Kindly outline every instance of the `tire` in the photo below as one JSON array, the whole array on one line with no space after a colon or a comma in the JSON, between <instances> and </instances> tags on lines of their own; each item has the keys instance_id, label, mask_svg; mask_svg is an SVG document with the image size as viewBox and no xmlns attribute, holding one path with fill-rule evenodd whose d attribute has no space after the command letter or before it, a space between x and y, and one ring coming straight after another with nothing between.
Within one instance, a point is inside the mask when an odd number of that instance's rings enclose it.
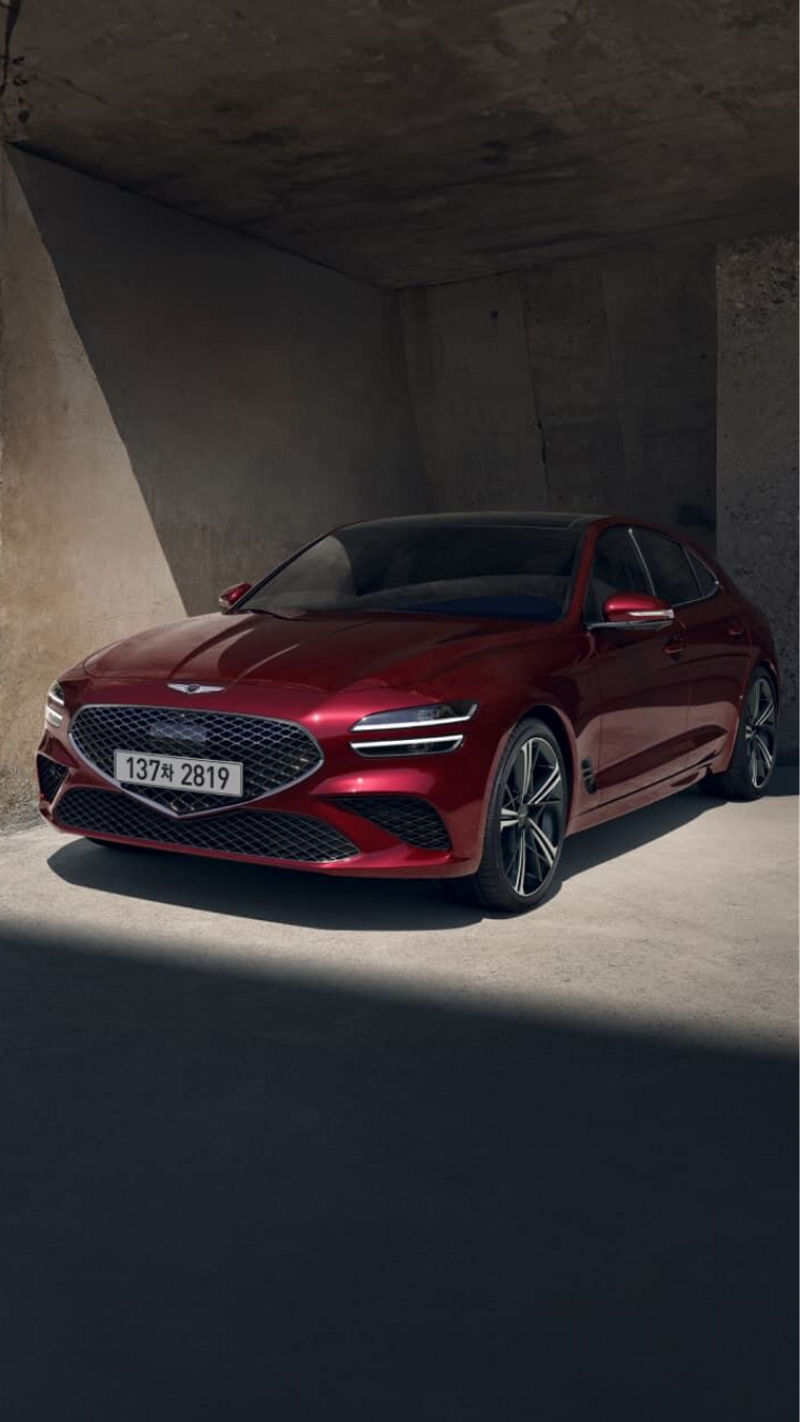
<instances>
[{"instance_id":1,"label":"tire","mask_svg":"<svg viewBox=\"0 0 800 1422\"><path fill-rule=\"evenodd\" d=\"M551 893L557 881L564 836L568 799L568 783L564 760L559 743L546 723L532 718L521 723L511 735L495 777L489 800L482 859L475 875L445 882L453 895L483 908L513 914L524 913L538 906Z\"/></svg>"},{"instance_id":2,"label":"tire","mask_svg":"<svg viewBox=\"0 0 800 1422\"><path fill-rule=\"evenodd\" d=\"M728 768L724 772L709 776L703 787L716 797L744 801L759 799L766 791L773 775L776 757L778 698L774 679L765 667L759 665L752 674L742 701L735 743Z\"/></svg>"}]
</instances>

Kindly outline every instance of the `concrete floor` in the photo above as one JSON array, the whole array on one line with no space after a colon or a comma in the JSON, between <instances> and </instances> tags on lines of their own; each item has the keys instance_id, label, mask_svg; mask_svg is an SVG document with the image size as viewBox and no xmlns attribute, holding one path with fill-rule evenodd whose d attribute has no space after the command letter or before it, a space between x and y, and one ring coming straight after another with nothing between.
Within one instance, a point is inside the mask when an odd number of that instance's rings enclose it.
<instances>
[{"instance_id":1,"label":"concrete floor","mask_svg":"<svg viewBox=\"0 0 800 1422\"><path fill-rule=\"evenodd\" d=\"M779 1046L792 1042L796 1023L795 970L797 939L797 803L792 770L783 770L779 793L753 805L723 804L693 790L609 825L572 838L565 847L563 883L558 893L537 912L518 918L490 918L443 900L437 885L349 880L280 872L172 855L120 855L41 826L0 840L0 916L9 926L103 938L102 950L253 973L292 972L331 983L396 988L445 1000L526 1008L743 1044Z\"/></svg>"},{"instance_id":2,"label":"concrete floor","mask_svg":"<svg viewBox=\"0 0 800 1422\"><path fill-rule=\"evenodd\" d=\"M0 840L0 958L8 1016L2 1085L12 1229L4 1270L15 1303L1 1329L9 1417L82 1422L177 1418L446 1419L610 1417L776 1419L792 1415L796 960L797 807L794 772L784 771L775 794L755 805L720 804L693 791L569 842L561 891L529 918L494 920L443 902L434 886L330 880L170 856L114 854L38 826Z\"/></svg>"}]
</instances>

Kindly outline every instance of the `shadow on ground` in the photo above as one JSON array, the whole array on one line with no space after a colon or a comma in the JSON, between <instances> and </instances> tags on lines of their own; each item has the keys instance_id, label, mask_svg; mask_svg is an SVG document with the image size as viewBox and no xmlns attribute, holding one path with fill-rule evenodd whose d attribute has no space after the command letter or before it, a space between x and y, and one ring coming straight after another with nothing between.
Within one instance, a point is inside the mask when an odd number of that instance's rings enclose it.
<instances>
[{"instance_id":1,"label":"shadow on ground","mask_svg":"<svg viewBox=\"0 0 800 1422\"><path fill-rule=\"evenodd\" d=\"M49 857L50 868L66 882L99 891L277 923L366 931L446 930L460 928L483 917L481 910L445 900L436 882L350 879L279 870L189 856L145 851L126 855L71 838ZM562 881L681 829L698 816L719 809L720 802L694 788L604 826L571 837L566 843L562 863ZM796 781L791 772L780 775L775 793L796 793Z\"/></svg>"},{"instance_id":2,"label":"shadow on ground","mask_svg":"<svg viewBox=\"0 0 800 1422\"><path fill-rule=\"evenodd\" d=\"M249 1422L265 1417L287 1422L506 1422L693 1418L780 1422L794 1415L795 1072L788 1058L687 1045L548 1019L475 1010L138 958L138 943L69 940L0 932L0 960L11 1047L2 1070L4 1211L3 1414L16 1422Z\"/></svg>"}]
</instances>

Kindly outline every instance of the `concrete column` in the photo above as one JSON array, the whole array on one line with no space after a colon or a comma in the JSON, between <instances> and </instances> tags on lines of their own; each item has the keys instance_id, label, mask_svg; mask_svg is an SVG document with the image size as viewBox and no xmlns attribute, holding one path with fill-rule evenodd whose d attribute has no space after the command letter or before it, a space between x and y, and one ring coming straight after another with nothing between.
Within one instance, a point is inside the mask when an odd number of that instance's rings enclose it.
<instances>
[{"instance_id":1,"label":"concrete column","mask_svg":"<svg viewBox=\"0 0 800 1422\"><path fill-rule=\"evenodd\" d=\"M436 506L441 510L547 508L549 503L541 437L529 369L521 294L516 274L435 287L413 289L403 293L403 314L410 385L427 477Z\"/></svg>"},{"instance_id":2,"label":"concrete column","mask_svg":"<svg viewBox=\"0 0 800 1422\"><path fill-rule=\"evenodd\" d=\"M525 311L531 376L542 439L550 507L559 510L602 513L626 509L630 506L624 449L615 388L613 363L599 259L565 261L520 272L519 276Z\"/></svg>"},{"instance_id":3,"label":"concrete column","mask_svg":"<svg viewBox=\"0 0 800 1422\"><path fill-rule=\"evenodd\" d=\"M793 758L798 748L797 497L797 413L798 391L797 344L797 239L780 234L737 241L719 246L717 261L718 328L717 524L719 557L746 595L764 610L770 620L776 640L783 681L781 753Z\"/></svg>"},{"instance_id":4,"label":"concrete column","mask_svg":"<svg viewBox=\"0 0 800 1422\"><path fill-rule=\"evenodd\" d=\"M705 244L610 255L602 261L603 286L627 478L627 507L633 515L660 521L714 548L715 372L714 248Z\"/></svg>"}]
</instances>

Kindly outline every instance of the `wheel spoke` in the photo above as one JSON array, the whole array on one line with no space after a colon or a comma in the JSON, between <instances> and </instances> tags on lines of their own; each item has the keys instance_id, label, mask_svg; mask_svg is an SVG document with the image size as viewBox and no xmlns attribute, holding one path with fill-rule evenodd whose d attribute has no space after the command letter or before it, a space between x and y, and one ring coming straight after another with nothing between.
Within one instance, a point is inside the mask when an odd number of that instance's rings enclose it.
<instances>
[{"instance_id":1,"label":"wheel spoke","mask_svg":"<svg viewBox=\"0 0 800 1422\"><path fill-rule=\"evenodd\" d=\"M563 774L556 749L545 738L533 734L520 745L506 776L498 812L501 861L507 881L518 895L529 898L544 887L557 862L562 831L562 808L564 795Z\"/></svg>"},{"instance_id":2,"label":"wheel spoke","mask_svg":"<svg viewBox=\"0 0 800 1422\"><path fill-rule=\"evenodd\" d=\"M534 746L532 740L527 740L522 746L515 767L515 772L519 769L517 778L518 790L518 798L520 805L525 804L529 796L534 760Z\"/></svg>"},{"instance_id":3,"label":"wheel spoke","mask_svg":"<svg viewBox=\"0 0 800 1422\"><path fill-rule=\"evenodd\" d=\"M774 705L771 698L768 698L767 702L763 710L756 714L751 724L756 728L760 728L772 720Z\"/></svg>"},{"instance_id":4,"label":"wheel spoke","mask_svg":"<svg viewBox=\"0 0 800 1422\"><path fill-rule=\"evenodd\" d=\"M526 836L520 832L518 839L513 867L513 884L517 893L524 894L527 863Z\"/></svg>"},{"instance_id":5,"label":"wheel spoke","mask_svg":"<svg viewBox=\"0 0 800 1422\"><path fill-rule=\"evenodd\" d=\"M551 771L541 786L532 795L529 801L529 805L541 805L547 800L554 797L554 793L561 781L561 774L559 766L557 764Z\"/></svg>"},{"instance_id":6,"label":"wheel spoke","mask_svg":"<svg viewBox=\"0 0 800 1422\"><path fill-rule=\"evenodd\" d=\"M548 870L553 866L556 856L556 847L538 824L531 820L528 827L537 849L544 859Z\"/></svg>"},{"instance_id":7,"label":"wheel spoke","mask_svg":"<svg viewBox=\"0 0 800 1422\"><path fill-rule=\"evenodd\" d=\"M764 764L765 770L768 773L772 766L773 756L762 735L756 732L754 739L755 746L760 754Z\"/></svg>"}]
</instances>

